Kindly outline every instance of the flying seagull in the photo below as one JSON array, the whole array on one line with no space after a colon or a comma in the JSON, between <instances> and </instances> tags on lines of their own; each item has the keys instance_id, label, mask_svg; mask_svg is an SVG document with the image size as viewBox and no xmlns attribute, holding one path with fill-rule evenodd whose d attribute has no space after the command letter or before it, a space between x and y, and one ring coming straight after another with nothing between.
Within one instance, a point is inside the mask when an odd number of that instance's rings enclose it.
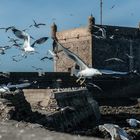
<instances>
[{"instance_id":1,"label":"flying seagull","mask_svg":"<svg viewBox=\"0 0 140 140\"><path fill-rule=\"evenodd\" d=\"M99 125L99 130L104 131L102 130L106 130L111 136L111 140L132 140L131 137L127 134L125 130L121 128L117 125L111 124L105 124L103 125Z\"/></svg>"},{"instance_id":2,"label":"flying seagull","mask_svg":"<svg viewBox=\"0 0 140 140\"><path fill-rule=\"evenodd\" d=\"M131 72L124 72L111 70L103 69L98 70L103 74L108 75L127 75Z\"/></svg>"},{"instance_id":3,"label":"flying seagull","mask_svg":"<svg viewBox=\"0 0 140 140\"><path fill-rule=\"evenodd\" d=\"M101 36L100 36L93 34L94 37L95 35L95 38L102 39L106 39L106 30L105 29L100 27L96 25L93 25L94 29L95 28L99 30L95 33L97 33L101 32Z\"/></svg>"},{"instance_id":4,"label":"flying seagull","mask_svg":"<svg viewBox=\"0 0 140 140\"><path fill-rule=\"evenodd\" d=\"M113 9L115 6L116 5L111 5L113 6L109 9Z\"/></svg>"},{"instance_id":5,"label":"flying seagull","mask_svg":"<svg viewBox=\"0 0 140 140\"><path fill-rule=\"evenodd\" d=\"M10 26L6 28L0 28L0 29L4 29L6 33L8 30L14 29L12 28L16 28L14 26Z\"/></svg>"},{"instance_id":6,"label":"flying seagull","mask_svg":"<svg viewBox=\"0 0 140 140\"><path fill-rule=\"evenodd\" d=\"M0 46L0 54L3 55L5 54L5 50L12 48L9 46Z\"/></svg>"},{"instance_id":7,"label":"flying seagull","mask_svg":"<svg viewBox=\"0 0 140 140\"><path fill-rule=\"evenodd\" d=\"M43 70L43 69L38 67L32 66L32 68L34 68L36 70Z\"/></svg>"},{"instance_id":8,"label":"flying seagull","mask_svg":"<svg viewBox=\"0 0 140 140\"><path fill-rule=\"evenodd\" d=\"M48 53L52 55L53 59L58 58L59 60L59 56L57 54L50 50L48 50Z\"/></svg>"},{"instance_id":9,"label":"flying seagull","mask_svg":"<svg viewBox=\"0 0 140 140\"><path fill-rule=\"evenodd\" d=\"M52 57L44 56L46 57L42 57L40 60L48 59L49 60L53 60L53 57Z\"/></svg>"},{"instance_id":10,"label":"flying seagull","mask_svg":"<svg viewBox=\"0 0 140 140\"><path fill-rule=\"evenodd\" d=\"M130 59L134 59L134 56L128 54L128 53L124 54Z\"/></svg>"},{"instance_id":11,"label":"flying seagull","mask_svg":"<svg viewBox=\"0 0 140 140\"><path fill-rule=\"evenodd\" d=\"M115 58L110 58L105 60L105 62L114 61L118 62L125 63L122 59L118 58L117 58L113 57Z\"/></svg>"},{"instance_id":12,"label":"flying seagull","mask_svg":"<svg viewBox=\"0 0 140 140\"><path fill-rule=\"evenodd\" d=\"M132 118L128 119L126 119L127 123L132 127L138 127L136 126L140 125L140 121L136 119Z\"/></svg>"},{"instance_id":13,"label":"flying seagull","mask_svg":"<svg viewBox=\"0 0 140 140\"><path fill-rule=\"evenodd\" d=\"M12 42L16 44L19 40L20 39L15 39L8 36L9 42Z\"/></svg>"},{"instance_id":14,"label":"flying seagull","mask_svg":"<svg viewBox=\"0 0 140 140\"><path fill-rule=\"evenodd\" d=\"M43 37L41 38L40 38L34 41L34 43L30 46L34 47L35 44L41 44L45 43L48 39L48 37Z\"/></svg>"},{"instance_id":15,"label":"flying seagull","mask_svg":"<svg viewBox=\"0 0 140 140\"><path fill-rule=\"evenodd\" d=\"M102 74L99 70L94 68L90 68L85 64L81 58L69 50L62 46L59 42L55 40L53 41L56 41L58 45L60 48L61 49L62 49L67 56L68 57L73 60L76 64L80 66L81 70L78 72L76 76L79 77L77 81L77 82L81 79L83 78L84 80L80 83L83 84L84 83L86 78L90 78L94 76L102 75Z\"/></svg>"},{"instance_id":16,"label":"flying seagull","mask_svg":"<svg viewBox=\"0 0 140 140\"><path fill-rule=\"evenodd\" d=\"M19 30L15 28L12 29L12 30L15 36L19 38L19 39L23 39L24 41L23 45L23 49L25 53L28 52L35 52L35 50L32 46L31 48L30 41L30 35L27 33L23 31Z\"/></svg>"},{"instance_id":17,"label":"flying seagull","mask_svg":"<svg viewBox=\"0 0 140 140\"><path fill-rule=\"evenodd\" d=\"M41 23L36 23L35 19L34 21L33 19L34 24L29 26L30 27L35 26L33 27L39 28L41 26L45 26L47 24Z\"/></svg>"}]
</instances>

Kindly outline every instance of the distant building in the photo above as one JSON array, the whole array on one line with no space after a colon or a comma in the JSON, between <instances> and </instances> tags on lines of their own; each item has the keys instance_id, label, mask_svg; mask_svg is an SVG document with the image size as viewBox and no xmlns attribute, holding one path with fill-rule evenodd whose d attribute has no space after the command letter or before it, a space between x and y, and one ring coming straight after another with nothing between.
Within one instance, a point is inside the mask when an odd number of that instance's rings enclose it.
<instances>
[{"instance_id":1,"label":"distant building","mask_svg":"<svg viewBox=\"0 0 140 140\"><path fill-rule=\"evenodd\" d=\"M95 24L95 18L91 15L88 20L88 25L87 27L83 27L57 32L57 27L54 23L52 26L52 37L56 37L61 44L65 47L69 49L83 59L85 63L89 66L97 68L104 68L115 70L123 71L136 70L140 71L140 24L138 28L124 27L113 26L107 25L99 25ZM57 51L58 56L59 56L56 60L54 64L54 68L56 72L65 72L70 71L75 67L75 63L71 60L65 56L65 54L61 51ZM110 58L118 58L122 60L123 60L123 62L119 61L104 61L109 59ZM53 49L57 50L57 47ZM104 32L100 31L103 30ZM102 28L97 28L100 27ZM103 35L101 34L104 33Z\"/></svg>"}]
</instances>

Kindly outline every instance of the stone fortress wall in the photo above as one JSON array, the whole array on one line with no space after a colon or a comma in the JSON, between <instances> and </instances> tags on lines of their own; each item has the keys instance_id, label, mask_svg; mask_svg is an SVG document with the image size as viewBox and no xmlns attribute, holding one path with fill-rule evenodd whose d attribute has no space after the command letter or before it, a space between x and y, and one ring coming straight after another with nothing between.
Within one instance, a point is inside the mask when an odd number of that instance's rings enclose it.
<instances>
[{"instance_id":1,"label":"stone fortress wall","mask_svg":"<svg viewBox=\"0 0 140 140\"><path fill-rule=\"evenodd\" d=\"M59 42L67 48L78 55L88 66L92 66L98 68L105 68L115 70L124 71L128 71L135 70L140 71L140 63L139 65L140 59L140 28L124 27L105 25L99 25L95 24L95 18L91 15L88 20L88 25L87 27L83 27L72 29L61 31L57 31L57 27L54 22L52 26L52 38L56 37ZM56 72L64 72L71 71L71 69L75 67L75 63L73 61L66 57L62 51L58 51L57 53L59 57L55 60L54 67ZM106 34L106 38L98 38L95 36L101 36L101 31L98 31L100 30L96 28L96 26L100 27L104 29ZM124 62L105 61L105 60L113 57L118 58L123 60Z\"/></svg>"}]
</instances>

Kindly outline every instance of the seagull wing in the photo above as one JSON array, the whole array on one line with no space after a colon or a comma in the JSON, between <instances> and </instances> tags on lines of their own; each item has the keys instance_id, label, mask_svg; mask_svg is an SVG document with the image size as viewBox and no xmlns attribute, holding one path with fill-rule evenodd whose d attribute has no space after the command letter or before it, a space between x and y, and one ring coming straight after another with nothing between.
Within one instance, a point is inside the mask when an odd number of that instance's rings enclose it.
<instances>
[{"instance_id":1,"label":"seagull wing","mask_svg":"<svg viewBox=\"0 0 140 140\"><path fill-rule=\"evenodd\" d=\"M34 24L36 25L37 24L35 20L33 19Z\"/></svg>"},{"instance_id":2,"label":"seagull wing","mask_svg":"<svg viewBox=\"0 0 140 140\"><path fill-rule=\"evenodd\" d=\"M85 69L89 67L80 59L82 58L80 58L75 54L61 45L58 41L57 43L59 46L69 58L76 62L78 66L79 65L82 69Z\"/></svg>"},{"instance_id":3,"label":"seagull wing","mask_svg":"<svg viewBox=\"0 0 140 140\"><path fill-rule=\"evenodd\" d=\"M103 125L99 125L99 129L102 130L106 130L111 136L112 138L114 136L114 128L113 130L114 126L113 124L105 124ZM113 140L114 139L112 139L112 140Z\"/></svg>"},{"instance_id":4,"label":"seagull wing","mask_svg":"<svg viewBox=\"0 0 140 140\"><path fill-rule=\"evenodd\" d=\"M44 26L47 25L43 23L39 23L38 26L42 25Z\"/></svg>"},{"instance_id":5,"label":"seagull wing","mask_svg":"<svg viewBox=\"0 0 140 140\"><path fill-rule=\"evenodd\" d=\"M130 73L126 72L122 72L118 71L109 70L101 69L103 70L99 70L102 74L109 75L126 75Z\"/></svg>"},{"instance_id":6,"label":"seagull wing","mask_svg":"<svg viewBox=\"0 0 140 140\"><path fill-rule=\"evenodd\" d=\"M118 129L118 134L119 134L121 139L124 140L130 140L129 137L129 136L124 129L123 129L119 127L118 127L117 131Z\"/></svg>"},{"instance_id":7,"label":"seagull wing","mask_svg":"<svg viewBox=\"0 0 140 140\"><path fill-rule=\"evenodd\" d=\"M31 47L35 47L35 45L37 41L36 39L32 44Z\"/></svg>"},{"instance_id":8,"label":"seagull wing","mask_svg":"<svg viewBox=\"0 0 140 140\"><path fill-rule=\"evenodd\" d=\"M108 58L110 59L106 59L105 62L111 61L115 61L124 63L124 61L122 59L118 58Z\"/></svg>"},{"instance_id":9,"label":"seagull wing","mask_svg":"<svg viewBox=\"0 0 140 140\"><path fill-rule=\"evenodd\" d=\"M12 29L13 32L15 36L21 39L27 39L29 35L25 32L14 28L15 29Z\"/></svg>"},{"instance_id":10,"label":"seagull wing","mask_svg":"<svg viewBox=\"0 0 140 140\"><path fill-rule=\"evenodd\" d=\"M34 45L37 44L42 44L47 41L48 37L44 37L40 38L34 41L32 45L30 46L35 47Z\"/></svg>"},{"instance_id":11,"label":"seagull wing","mask_svg":"<svg viewBox=\"0 0 140 140\"><path fill-rule=\"evenodd\" d=\"M138 120L135 121L139 124L140 124L140 121Z\"/></svg>"}]
</instances>

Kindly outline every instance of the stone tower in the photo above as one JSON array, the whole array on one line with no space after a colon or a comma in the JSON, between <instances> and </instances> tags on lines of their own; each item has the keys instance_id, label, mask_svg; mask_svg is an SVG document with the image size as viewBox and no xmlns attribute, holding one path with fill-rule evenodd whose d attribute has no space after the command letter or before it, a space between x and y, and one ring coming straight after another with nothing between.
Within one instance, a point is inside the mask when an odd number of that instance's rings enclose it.
<instances>
[{"instance_id":1,"label":"stone tower","mask_svg":"<svg viewBox=\"0 0 140 140\"><path fill-rule=\"evenodd\" d=\"M94 16L93 18L92 15L89 17L88 26L86 27L84 27L67 30L59 32L57 32L57 27L54 23L52 26L52 38L57 38L57 39L62 45L68 49L69 49L80 57L88 66L92 66L92 48L93 42L92 40L93 26L95 23L95 21ZM65 56L65 55L62 51L58 52L60 51L57 52L58 58L55 60L54 65L54 71L57 72L67 72L72 70L75 66L75 62ZM54 48L55 52L57 49L58 48Z\"/></svg>"}]
</instances>

